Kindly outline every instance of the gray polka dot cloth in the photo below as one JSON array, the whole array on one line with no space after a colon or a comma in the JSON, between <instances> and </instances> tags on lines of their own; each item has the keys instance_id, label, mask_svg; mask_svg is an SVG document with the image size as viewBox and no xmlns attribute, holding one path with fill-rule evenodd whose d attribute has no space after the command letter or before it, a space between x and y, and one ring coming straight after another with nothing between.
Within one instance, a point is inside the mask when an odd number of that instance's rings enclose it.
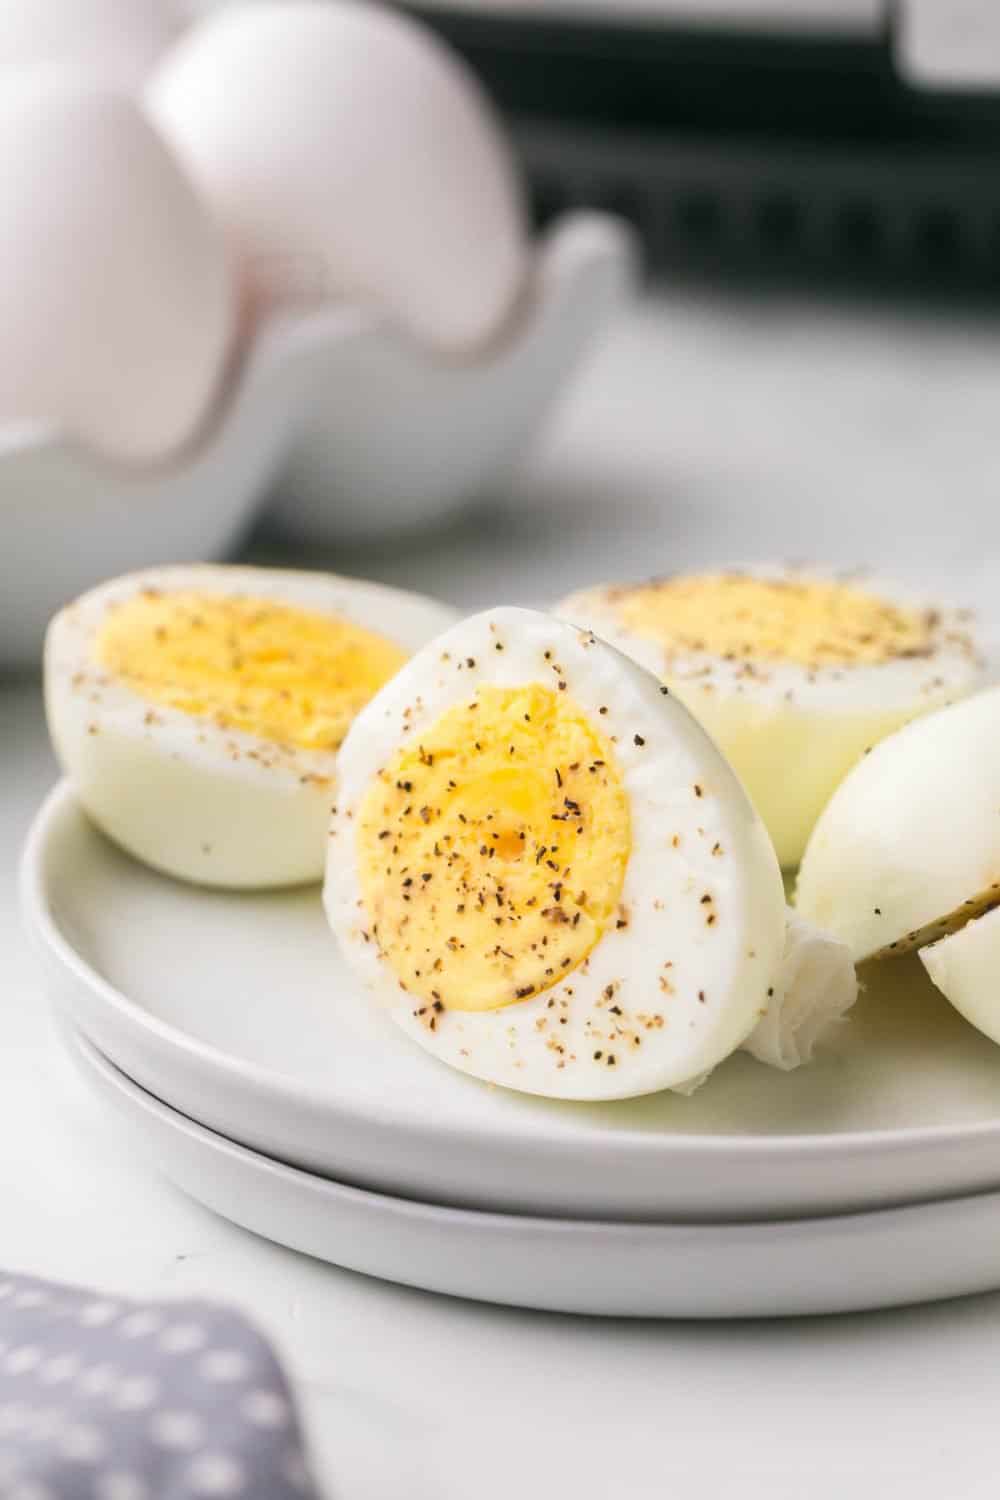
<instances>
[{"instance_id":1,"label":"gray polka dot cloth","mask_svg":"<svg viewBox=\"0 0 1000 1500\"><path fill-rule=\"evenodd\" d=\"M0 1272L0 1500L203 1500L207 1497L233 1497L237 1500L316 1500L298 1423L284 1375L267 1342L237 1313L207 1303L130 1303Z\"/></svg>"}]
</instances>

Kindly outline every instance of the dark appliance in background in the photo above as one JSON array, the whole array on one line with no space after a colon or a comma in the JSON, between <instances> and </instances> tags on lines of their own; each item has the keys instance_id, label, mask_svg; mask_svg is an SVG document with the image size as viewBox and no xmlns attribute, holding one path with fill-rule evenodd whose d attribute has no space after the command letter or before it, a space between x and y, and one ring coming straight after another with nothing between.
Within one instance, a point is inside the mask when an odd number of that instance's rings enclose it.
<instances>
[{"instance_id":1,"label":"dark appliance in background","mask_svg":"<svg viewBox=\"0 0 1000 1500\"><path fill-rule=\"evenodd\" d=\"M435 0L410 7L456 47L479 73L507 117L526 164L539 223L570 206L602 206L623 214L638 226L651 266L704 277L744 275L1000 297L1000 0L648 0Z\"/></svg>"}]
</instances>

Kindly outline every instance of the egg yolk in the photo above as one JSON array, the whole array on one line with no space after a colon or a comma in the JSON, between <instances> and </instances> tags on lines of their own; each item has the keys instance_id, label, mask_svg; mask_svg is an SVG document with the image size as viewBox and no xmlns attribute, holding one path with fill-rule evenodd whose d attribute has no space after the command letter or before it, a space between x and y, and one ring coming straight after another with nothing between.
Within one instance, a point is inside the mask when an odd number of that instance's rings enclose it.
<instances>
[{"instance_id":1,"label":"egg yolk","mask_svg":"<svg viewBox=\"0 0 1000 1500\"><path fill-rule=\"evenodd\" d=\"M374 779L357 814L357 846L361 889L370 940L376 942L402 985L420 1001L417 1011L432 1028L441 1010L489 1011L541 993L578 968L610 925L627 922L620 903L631 843L629 803L612 747L565 693L530 683L516 688L482 684L472 699L449 709L416 742L405 745Z\"/></svg>"},{"instance_id":2,"label":"egg yolk","mask_svg":"<svg viewBox=\"0 0 1000 1500\"><path fill-rule=\"evenodd\" d=\"M275 743L313 751L330 751L339 747L355 715L407 659L398 646L342 617L312 612L260 598L146 590L111 610L94 645L99 665L150 703L209 719L221 728L240 730Z\"/></svg>"},{"instance_id":3,"label":"egg yolk","mask_svg":"<svg viewBox=\"0 0 1000 1500\"><path fill-rule=\"evenodd\" d=\"M741 662L767 660L792 662L808 668L845 664L876 664L899 658L928 655L937 618L933 612L907 610L846 584L816 579L767 579L738 574L717 574L664 579L634 588L610 591L621 618L634 633L653 640L674 652L705 654Z\"/></svg>"}]
</instances>

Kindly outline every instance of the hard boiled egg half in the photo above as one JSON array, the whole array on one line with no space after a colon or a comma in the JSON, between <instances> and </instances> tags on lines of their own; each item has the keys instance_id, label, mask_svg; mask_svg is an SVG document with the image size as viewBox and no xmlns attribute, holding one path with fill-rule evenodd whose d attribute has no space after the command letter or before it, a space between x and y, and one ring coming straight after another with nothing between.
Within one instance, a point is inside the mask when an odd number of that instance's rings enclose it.
<instances>
[{"instance_id":1,"label":"hard boiled egg half","mask_svg":"<svg viewBox=\"0 0 1000 1500\"><path fill-rule=\"evenodd\" d=\"M240 888L288 886L322 877L329 811L335 795L337 751L355 715L421 645L453 621L453 611L430 600L374 584L324 575L238 567L165 567L115 580L94 590L61 612L50 625L45 649L45 696L52 743L80 801L95 822L122 847L159 870L200 884Z\"/></svg>"},{"instance_id":2,"label":"hard boiled egg half","mask_svg":"<svg viewBox=\"0 0 1000 1500\"><path fill-rule=\"evenodd\" d=\"M822 923L849 946L856 959L887 958L917 948L931 979L965 1017L997 1042L1000 1037L1000 689L991 689L907 726L875 748L846 779L817 824L801 866L796 908L809 920Z\"/></svg>"},{"instance_id":3,"label":"hard boiled egg half","mask_svg":"<svg viewBox=\"0 0 1000 1500\"><path fill-rule=\"evenodd\" d=\"M539 613L503 607L468 619L416 654L355 718L341 749L325 886L326 911L348 961L402 1029L428 1052L465 1073L526 1092L573 1099L610 1099L692 1084L743 1042L767 1010L781 965L786 933L783 885L771 842L734 773L692 715L657 679L590 633Z\"/></svg>"},{"instance_id":4,"label":"hard boiled egg half","mask_svg":"<svg viewBox=\"0 0 1000 1500\"><path fill-rule=\"evenodd\" d=\"M857 576L833 576L811 571L778 568L668 577L640 584L595 587L567 597L557 608L558 615L597 632L660 677L706 727L738 773L772 836L782 867L797 866L814 823L837 786L865 750L909 720L969 692L979 679L979 664L968 617Z\"/></svg>"},{"instance_id":5,"label":"hard boiled egg half","mask_svg":"<svg viewBox=\"0 0 1000 1500\"><path fill-rule=\"evenodd\" d=\"M990 689L912 723L874 748L847 777L817 823L801 865L796 896L797 910L848 944L857 961L901 953L934 941L1000 901L1000 689Z\"/></svg>"}]
</instances>

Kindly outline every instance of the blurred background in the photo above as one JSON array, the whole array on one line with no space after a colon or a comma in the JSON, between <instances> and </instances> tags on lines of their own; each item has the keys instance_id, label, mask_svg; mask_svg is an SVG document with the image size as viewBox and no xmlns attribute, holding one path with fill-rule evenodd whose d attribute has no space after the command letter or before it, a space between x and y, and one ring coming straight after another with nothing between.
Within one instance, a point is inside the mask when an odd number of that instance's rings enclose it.
<instances>
[{"instance_id":1,"label":"blurred background","mask_svg":"<svg viewBox=\"0 0 1000 1500\"><path fill-rule=\"evenodd\" d=\"M460 0L414 10L469 59L501 106L526 169L538 224L581 206L605 208L636 226L646 262L643 289L595 354L506 499L480 516L481 562L472 539L455 539L453 559L408 559L394 577L416 566L472 604L483 597L505 555L518 555L517 591L537 598L574 582L579 572L632 576L689 562L763 556L856 562L953 580L957 588L987 607L995 595L999 459L994 438L1000 391L1000 8L976 0L633 0L629 3Z\"/></svg>"},{"instance_id":2,"label":"blurred background","mask_svg":"<svg viewBox=\"0 0 1000 1500\"><path fill-rule=\"evenodd\" d=\"M0 507L7 510L6 616L24 609L25 573L46 610L104 574L173 557L236 555L330 566L424 589L469 607L503 599L541 603L585 582L758 558L874 565L989 608L997 589L1000 374L1000 10L989 0L448 0L399 8L468 65L497 112L528 212L522 286L504 323L475 348L432 348L394 321L391 293L343 291L308 254L296 263L296 296L315 277L326 302L304 339L301 307L270 308L236 336L207 421L165 458L125 466L73 438L71 458L24 450L24 412L0 431ZM388 119L399 98L371 55L353 73ZM338 143L316 137L306 192L322 199ZM474 193L467 208L470 242L486 263L492 230ZM441 200L461 204L470 182L442 152ZM376 320L378 338L352 347L343 316L352 309ZM177 32L213 23L225 0L200 0L177 23ZM230 118L254 110L222 73L217 90ZM30 663L40 635L35 625L6 659ZM59 447L59 412L37 412ZM376 215L368 227L373 245L391 232ZM309 384L308 417L289 370ZM58 357L59 331L46 324L50 358ZM277 350L271 323L293 333ZM161 524L189 513L199 525Z\"/></svg>"}]
</instances>

